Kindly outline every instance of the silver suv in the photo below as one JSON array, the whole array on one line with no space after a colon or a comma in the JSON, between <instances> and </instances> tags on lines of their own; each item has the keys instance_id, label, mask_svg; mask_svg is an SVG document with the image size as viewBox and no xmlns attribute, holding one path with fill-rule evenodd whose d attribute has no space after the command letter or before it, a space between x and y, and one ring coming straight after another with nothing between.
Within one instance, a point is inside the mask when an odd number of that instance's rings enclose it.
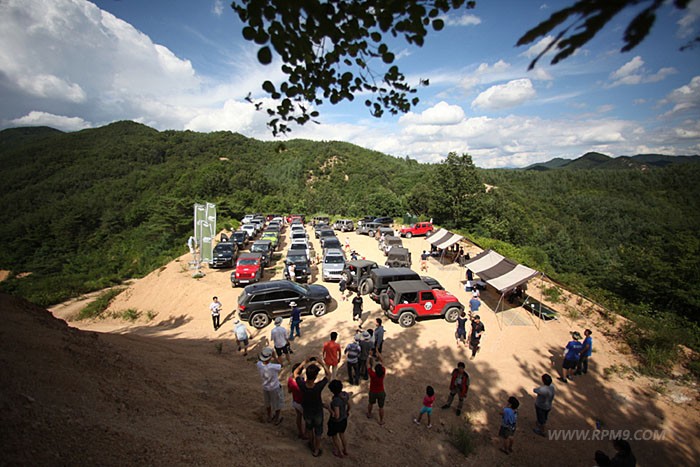
<instances>
[{"instance_id":1,"label":"silver suv","mask_svg":"<svg viewBox=\"0 0 700 467\"><path fill-rule=\"evenodd\" d=\"M325 253L322 262L322 277L323 281L336 280L340 281L345 265L345 256L342 250L338 249L328 249Z\"/></svg>"},{"instance_id":2,"label":"silver suv","mask_svg":"<svg viewBox=\"0 0 700 467\"><path fill-rule=\"evenodd\" d=\"M341 219L336 221L333 225L333 230L338 230L344 232L354 231L355 227L353 221L348 219Z\"/></svg>"}]
</instances>

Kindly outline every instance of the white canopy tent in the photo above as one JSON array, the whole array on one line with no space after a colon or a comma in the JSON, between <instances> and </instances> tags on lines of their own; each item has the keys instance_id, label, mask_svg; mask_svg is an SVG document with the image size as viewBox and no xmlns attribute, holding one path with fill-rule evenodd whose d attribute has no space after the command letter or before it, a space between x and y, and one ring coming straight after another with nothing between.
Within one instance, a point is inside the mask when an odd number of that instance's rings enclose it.
<instances>
[{"instance_id":1,"label":"white canopy tent","mask_svg":"<svg viewBox=\"0 0 700 467\"><path fill-rule=\"evenodd\" d=\"M443 228L434 233L426 240L437 248L445 250L453 245L463 239L463 236L453 233Z\"/></svg>"}]
</instances>

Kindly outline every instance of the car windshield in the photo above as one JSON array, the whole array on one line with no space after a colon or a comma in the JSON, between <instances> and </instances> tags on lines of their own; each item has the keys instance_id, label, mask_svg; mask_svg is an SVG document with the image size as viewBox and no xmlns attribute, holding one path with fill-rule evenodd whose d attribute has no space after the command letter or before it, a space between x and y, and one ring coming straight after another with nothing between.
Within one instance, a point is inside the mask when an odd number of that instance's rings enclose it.
<instances>
[{"instance_id":1,"label":"car windshield","mask_svg":"<svg viewBox=\"0 0 700 467\"><path fill-rule=\"evenodd\" d=\"M255 259L242 259L238 261L238 265L241 266L248 266L255 265L257 264L257 260Z\"/></svg>"},{"instance_id":2,"label":"car windshield","mask_svg":"<svg viewBox=\"0 0 700 467\"><path fill-rule=\"evenodd\" d=\"M287 259L288 262L292 262L296 264L306 264L307 260L305 256L303 255L295 255L291 256L288 256Z\"/></svg>"},{"instance_id":3,"label":"car windshield","mask_svg":"<svg viewBox=\"0 0 700 467\"><path fill-rule=\"evenodd\" d=\"M307 247L305 243L293 243L290 245L290 249L295 250L306 250L307 248Z\"/></svg>"},{"instance_id":4,"label":"car windshield","mask_svg":"<svg viewBox=\"0 0 700 467\"><path fill-rule=\"evenodd\" d=\"M332 256L327 256L324 261L325 263L336 264L340 264L344 263L344 259L342 256L336 255L330 255Z\"/></svg>"},{"instance_id":5,"label":"car windshield","mask_svg":"<svg viewBox=\"0 0 700 467\"><path fill-rule=\"evenodd\" d=\"M241 240L245 238L245 233L243 232L235 232L232 234L232 238L237 240Z\"/></svg>"},{"instance_id":6,"label":"car windshield","mask_svg":"<svg viewBox=\"0 0 700 467\"><path fill-rule=\"evenodd\" d=\"M214 249L215 252L229 252L233 250L232 245L230 244L218 244Z\"/></svg>"},{"instance_id":7,"label":"car windshield","mask_svg":"<svg viewBox=\"0 0 700 467\"><path fill-rule=\"evenodd\" d=\"M251 251L254 252L263 252L267 251L267 245L259 244L254 244L253 246L252 244Z\"/></svg>"}]
</instances>

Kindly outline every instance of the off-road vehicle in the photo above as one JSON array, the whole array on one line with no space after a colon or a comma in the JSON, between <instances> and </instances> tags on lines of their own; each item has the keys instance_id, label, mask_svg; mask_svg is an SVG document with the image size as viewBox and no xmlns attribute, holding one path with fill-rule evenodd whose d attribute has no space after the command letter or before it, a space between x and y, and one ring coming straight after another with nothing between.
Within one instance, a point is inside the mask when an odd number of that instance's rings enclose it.
<instances>
[{"instance_id":1,"label":"off-road vehicle","mask_svg":"<svg viewBox=\"0 0 700 467\"><path fill-rule=\"evenodd\" d=\"M384 242L380 241L378 246L385 256L387 256L390 250L394 247L403 247L402 238L391 235L389 236L385 236L383 241Z\"/></svg>"},{"instance_id":2,"label":"off-road vehicle","mask_svg":"<svg viewBox=\"0 0 700 467\"><path fill-rule=\"evenodd\" d=\"M287 256L285 260L284 276L286 280L291 280L288 266L292 263L294 266L294 281L305 283L309 281L311 277L311 267L309 259L303 251L291 251Z\"/></svg>"},{"instance_id":3,"label":"off-road vehicle","mask_svg":"<svg viewBox=\"0 0 700 467\"><path fill-rule=\"evenodd\" d=\"M219 243L214 247L213 251L212 260L210 264L210 268L216 268L233 267L235 258L237 253L237 245L228 241Z\"/></svg>"},{"instance_id":4,"label":"off-road vehicle","mask_svg":"<svg viewBox=\"0 0 700 467\"><path fill-rule=\"evenodd\" d=\"M402 228L399 233L403 237L410 238L414 236L429 235L433 232L434 228L433 224L429 222L420 222L413 224L409 227Z\"/></svg>"},{"instance_id":5,"label":"off-road vehicle","mask_svg":"<svg viewBox=\"0 0 700 467\"><path fill-rule=\"evenodd\" d=\"M346 262L342 275L345 280L348 290L359 291L361 295L365 295L371 292L373 286L370 277L371 271L378 269L379 265L375 261L360 260Z\"/></svg>"},{"instance_id":6,"label":"off-road vehicle","mask_svg":"<svg viewBox=\"0 0 700 467\"><path fill-rule=\"evenodd\" d=\"M384 266L395 268L402 267L406 268L410 268L412 263L411 260L411 254L409 250L405 248L399 246L395 246L388 251L387 259Z\"/></svg>"},{"instance_id":7,"label":"off-road vehicle","mask_svg":"<svg viewBox=\"0 0 700 467\"><path fill-rule=\"evenodd\" d=\"M248 236L246 232L242 231L234 231L231 235L230 240L232 243L236 244L239 250L240 250L246 247L248 240Z\"/></svg>"},{"instance_id":8,"label":"off-road vehicle","mask_svg":"<svg viewBox=\"0 0 700 467\"><path fill-rule=\"evenodd\" d=\"M346 219L341 219L336 221L333 225L333 229L336 230L343 231L341 232L346 232L355 230L355 226L352 220Z\"/></svg>"},{"instance_id":9,"label":"off-road vehicle","mask_svg":"<svg viewBox=\"0 0 700 467\"><path fill-rule=\"evenodd\" d=\"M322 261L322 277L323 281L334 280L340 280L346 262L345 255L341 249L329 249L325 251Z\"/></svg>"},{"instance_id":10,"label":"off-road vehicle","mask_svg":"<svg viewBox=\"0 0 700 467\"><path fill-rule=\"evenodd\" d=\"M237 259L236 264L236 269L232 272L230 277L233 288L243 284L248 284L259 281L263 276L262 255L259 253L241 253Z\"/></svg>"},{"instance_id":11,"label":"off-road vehicle","mask_svg":"<svg viewBox=\"0 0 700 467\"><path fill-rule=\"evenodd\" d=\"M442 285L436 280L428 276L422 276L408 268L404 267L400 267L396 268L392 267L381 267L371 271L368 281L370 288L369 297L376 302L379 302L379 298L382 292L386 291L390 282L395 282L409 280L421 280L429 285L429 288L439 289L443 289Z\"/></svg>"},{"instance_id":12,"label":"off-road vehicle","mask_svg":"<svg viewBox=\"0 0 700 467\"><path fill-rule=\"evenodd\" d=\"M358 227L356 231L357 235L364 234L373 237L378 229L382 226L380 224L373 222L367 222Z\"/></svg>"},{"instance_id":13,"label":"off-road vehicle","mask_svg":"<svg viewBox=\"0 0 700 467\"><path fill-rule=\"evenodd\" d=\"M455 322L464 308L457 298L449 292L442 290L435 290L423 281L407 281L391 282L386 292L381 295L380 304L386 316L394 322L398 322L403 328L413 326L418 319L441 317L451 323Z\"/></svg>"},{"instance_id":14,"label":"off-road vehicle","mask_svg":"<svg viewBox=\"0 0 700 467\"><path fill-rule=\"evenodd\" d=\"M238 298L238 315L241 320L247 321L256 329L264 328L277 316L285 318L291 315L291 302L296 302L296 306L301 309L302 316L312 314L318 318L327 312L332 301L328 289L320 285L302 285L286 280L276 280L246 286Z\"/></svg>"},{"instance_id":15,"label":"off-road vehicle","mask_svg":"<svg viewBox=\"0 0 700 467\"><path fill-rule=\"evenodd\" d=\"M373 220L373 222L389 227L393 224L394 220L392 217L378 217Z\"/></svg>"},{"instance_id":16,"label":"off-road vehicle","mask_svg":"<svg viewBox=\"0 0 700 467\"><path fill-rule=\"evenodd\" d=\"M262 265L265 267L269 266L273 252L272 243L270 240L259 240L254 242L251 246L250 251L252 253L260 253L262 256Z\"/></svg>"}]
</instances>

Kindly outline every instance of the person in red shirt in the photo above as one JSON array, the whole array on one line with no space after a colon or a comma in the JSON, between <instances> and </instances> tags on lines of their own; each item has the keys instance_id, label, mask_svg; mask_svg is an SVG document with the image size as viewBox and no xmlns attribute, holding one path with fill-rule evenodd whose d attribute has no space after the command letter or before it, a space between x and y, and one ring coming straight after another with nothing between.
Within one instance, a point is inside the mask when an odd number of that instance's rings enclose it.
<instances>
[{"instance_id":1,"label":"person in red shirt","mask_svg":"<svg viewBox=\"0 0 700 467\"><path fill-rule=\"evenodd\" d=\"M379 425L384 425L384 408L386 397L384 386L384 379L386 375L386 368L382 365L383 361L380 353L376 353L376 358L378 361L373 370L371 365L375 357L370 357L367 362L367 371L370 379L369 392L369 400L367 412L367 418L372 418L372 409L374 404L377 402L379 414Z\"/></svg>"},{"instance_id":2,"label":"person in red shirt","mask_svg":"<svg viewBox=\"0 0 700 467\"><path fill-rule=\"evenodd\" d=\"M324 363L329 367L330 373L330 380L335 379L337 369L341 356L341 346L336 342L338 334L335 331L330 333L330 340L324 343L323 348L323 355L322 355Z\"/></svg>"},{"instance_id":3,"label":"person in red shirt","mask_svg":"<svg viewBox=\"0 0 700 467\"><path fill-rule=\"evenodd\" d=\"M305 429L305 425L303 422L303 409L301 405L303 398L301 391L293 375L296 369L302 364L296 363L293 367L287 382L288 392L292 394L292 406L295 410L296 414L296 421L299 439L307 439Z\"/></svg>"}]
</instances>

